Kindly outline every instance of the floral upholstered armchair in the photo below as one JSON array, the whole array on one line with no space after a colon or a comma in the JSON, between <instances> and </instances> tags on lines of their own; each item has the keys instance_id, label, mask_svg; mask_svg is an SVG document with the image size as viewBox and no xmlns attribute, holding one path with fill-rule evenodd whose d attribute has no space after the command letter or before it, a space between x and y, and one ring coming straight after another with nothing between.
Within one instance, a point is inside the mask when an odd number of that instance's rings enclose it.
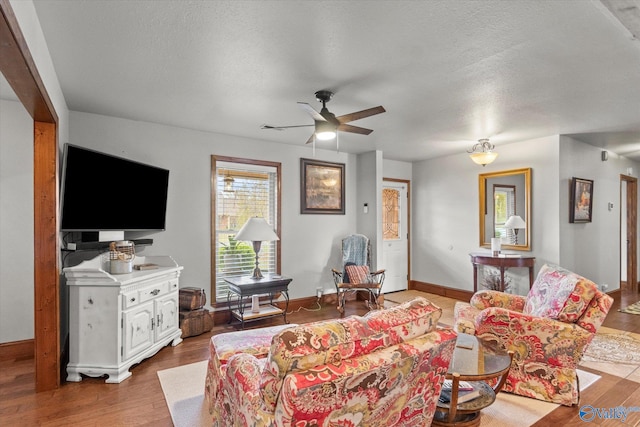
<instances>
[{"instance_id":1,"label":"floral upholstered armchair","mask_svg":"<svg viewBox=\"0 0 640 427\"><path fill-rule=\"evenodd\" d=\"M422 297L398 306L371 312L362 317L357 316L286 327L274 332L268 328L255 330L252 337L242 336L246 331L223 334L212 337L205 392L214 426L331 426L335 425L373 427L430 425L455 344L456 334L452 329L437 330L436 326L442 310ZM272 343L267 349L264 345L267 339Z\"/></svg>"},{"instance_id":2,"label":"floral upholstered armchair","mask_svg":"<svg viewBox=\"0 0 640 427\"><path fill-rule=\"evenodd\" d=\"M458 332L473 334L483 339L495 342L503 348L515 352L511 368L503 391L570 406L579 402L579 388L576 369L587 346L604 320L614 300L600 291L593 282L558 266L543 265L529 293L526 297L488 290L480 291L473 295L470 304L458 302L455 307L455 327Z\"/></svg>"}]
</instances>

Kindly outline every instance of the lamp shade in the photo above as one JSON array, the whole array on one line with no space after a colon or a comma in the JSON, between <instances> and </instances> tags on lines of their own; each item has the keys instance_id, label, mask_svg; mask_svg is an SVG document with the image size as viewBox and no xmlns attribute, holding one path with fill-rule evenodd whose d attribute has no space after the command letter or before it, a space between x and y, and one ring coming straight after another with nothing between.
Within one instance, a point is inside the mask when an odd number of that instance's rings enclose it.
<instances>
[{"instance_id":1,"label":"lamp shade","mask_svg":"<svg viewBox=\"0 0 640 427\"><path fill-rule=\"evenodd\" d=\"M513 215L515 216L510 216L507 220L505 224L505 228L512 229L522 229L526 228L526 224L524 220L519 216L517 215Z\"/></svg>"},{"instance_id":2,"label":"lamp shade","mask_svg":"<svg viewBox=\"0 0 640 427\"><path fill-rule=\"evenodd\" d=\"M246 241L271 241L278 240L280 239L264 218L258 217L252 217L247 221L235 236L235 240Z\"/></svg>"},{"instance_id":3,"label":"lamp shade","mask_svg":"<svg viewBox=\"0 0 640 427\"><path fill-rule=\"evenodd\" d=\"M476 164L484 166L491 163L497 158L498 154L499 153L493 152L478 152L470 154L470 157Z\"/></svg>"}]
</instances>

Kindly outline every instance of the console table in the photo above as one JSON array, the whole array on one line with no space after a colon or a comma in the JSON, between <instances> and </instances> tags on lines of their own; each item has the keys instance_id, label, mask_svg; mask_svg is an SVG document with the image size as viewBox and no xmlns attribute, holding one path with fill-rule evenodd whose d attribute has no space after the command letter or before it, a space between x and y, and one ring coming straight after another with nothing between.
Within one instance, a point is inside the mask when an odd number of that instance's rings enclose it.
<instances>
[{"instance_id":1,"label":"console table","mask_svg":"<svg viewBox=\"0 0 640 427\"><path fill-rule=\"evenodd\" d=\"M530 289L534 280L534 271L535 257L528 256L514 255L493 256L490 254L471 253L470 255L473 266L473 270L474 292L477 292L478 288L477 282L478 270L478 265L483 265L497 267L500 271L500 287L499 291L504 291L504 275L506 269L514 267L525 267L529 269L529 275Z\"/></svg>"},{"instance_id":2,"label":"console table","mask_svg":"<svg viewBox=\"0 0 640 427\"><path fill-rule=\"evenodd\" d=\"M286 317L289 301L288 290L288 286L292 279L278 275L267 274L262 278L258 279L254 279L248 276L229 278L224 279L229 285L227 297L230 315L229 324L231 323L234 317L241 321L241 327L243 330L245 321L256 320L274 316L283 315L284 323L287 323ZM269 294L269 304L260 304L258 312L253 312L245 309L245 299L248 298L249 304L253 295L260 295L263 294ZM273 305L273 296L277 293L282 293L285 298L285 309L283 310ZM232 293L238 297L235 310L232 307Z\"/></svg>"}]
</instances>

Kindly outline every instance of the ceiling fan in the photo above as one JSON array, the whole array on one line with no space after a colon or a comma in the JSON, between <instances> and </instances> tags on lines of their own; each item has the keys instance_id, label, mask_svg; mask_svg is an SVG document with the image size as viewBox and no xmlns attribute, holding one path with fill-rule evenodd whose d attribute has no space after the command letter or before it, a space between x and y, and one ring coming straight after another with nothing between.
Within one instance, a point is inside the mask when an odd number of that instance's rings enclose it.
<instances>
[{"instance_id":1,"label":"ceiling fan","mask_svg":"<svg viewBox=\"0 0 640 427\"><path fill-rule=\"evenodd\" d=\"M301 102L297 104L314 119L314 124L304 125L280 126L262 125L261 129L266 129L283 130L289 128L315 126L315 131L307 141L307 144L313 142L316 138L320 140L330 140L337 136L337 131L341 131L368 135L374 130L347 124L347 123L374 115L382 113L386 111L382 106L375 107L337 117L326 108L326 103L330 101L334 93L325 89L315 92L316 99L323 104L320 112L318 112L307 103Z\"/></svg>"}]
</instances>

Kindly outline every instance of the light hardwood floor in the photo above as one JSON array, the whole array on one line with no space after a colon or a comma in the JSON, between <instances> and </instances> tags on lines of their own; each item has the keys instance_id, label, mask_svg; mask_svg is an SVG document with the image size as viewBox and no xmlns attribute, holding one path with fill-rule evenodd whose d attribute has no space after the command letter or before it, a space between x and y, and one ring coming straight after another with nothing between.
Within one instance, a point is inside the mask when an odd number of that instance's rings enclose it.
<instances>
[{"instance_id":1,"label":"light hardwood floor","mask_svg":"<svg viewBox=\"0 0 640 427\"><path fill-rule=\"evenodd\" d=\"M214 334L234 330L234 326L224 325L215 326L211 333L188 338L176 347L166 347L153 357L132 368L133 376L119 384L105 384L103 379L86 378L80 383L65 382L57 391L35 393L34 359L8 361L0 363L0 425L5 426L171 426L172 424L156 372L162 370L207 359L209 338ZM581 405L591 405L597 408L640 405L640 383L585 368L602 376L600 380L583 392L580 405L571 407L560 407L534 425L538 427L551 426L584 426L585 422L580 419L579 410ZM624 292L616 301L605 322L605 326L640 333L640 316L618 313L618 308L639 300L640 296ZM300 310L288 316L290 322L299 323L337 317L335 305L325 305L318 311ZM365 305L358 301L347 302L346 315L366 313ZM434 295L433 301L442 306L445 312L444 321L455 301ZM249 323L247 327L259 327L279 323L283 320L278 318ZM640 425L640 413L634 413L624 425ZM513 425L519 425L515 419Z\"/></svg>"}]
</instances>

